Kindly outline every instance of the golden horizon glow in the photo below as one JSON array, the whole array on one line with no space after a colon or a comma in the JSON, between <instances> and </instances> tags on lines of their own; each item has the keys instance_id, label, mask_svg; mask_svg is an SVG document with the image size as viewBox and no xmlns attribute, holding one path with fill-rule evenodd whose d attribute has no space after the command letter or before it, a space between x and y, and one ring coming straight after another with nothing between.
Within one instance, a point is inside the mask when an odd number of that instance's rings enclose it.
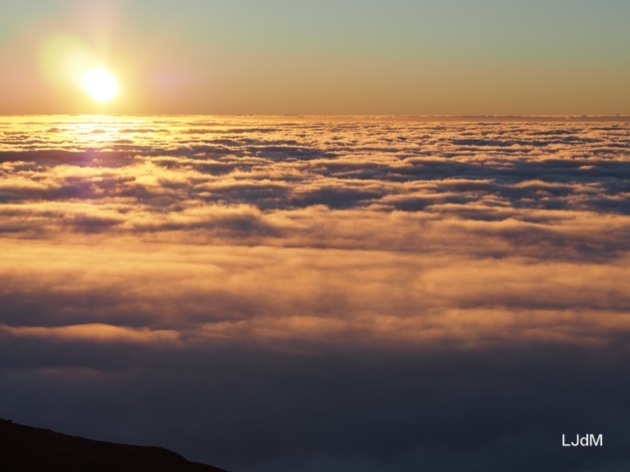
<instances>
[{"instance_id":1,"label":"golden horizon glow","mask_svg":"<svg viewBox=\"0 0 630 472\"><path fill-rule=\"evenodd\" d=\"M85 92L96 101L103 104L111 101L119 95L119 88L118 81L114 75L106 69L102 67L95 67L82 72L79 79L79 83Z\"/></svg>"}]
</instances>

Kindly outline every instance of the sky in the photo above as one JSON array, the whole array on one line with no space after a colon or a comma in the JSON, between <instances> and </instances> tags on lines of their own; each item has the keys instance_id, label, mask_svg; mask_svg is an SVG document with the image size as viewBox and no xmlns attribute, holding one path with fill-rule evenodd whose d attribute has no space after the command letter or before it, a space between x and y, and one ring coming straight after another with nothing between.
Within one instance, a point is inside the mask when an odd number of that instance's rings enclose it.
<instances>
[{"instance_id":1,"label":"sky","mask_svg":"<svg viewBox=\"0 0 630 472\"><path fill-rule=\"evenodd\" d=\"M155 114L630 114L630 59L627 53L630 42L630 4L624 0L555 0L551 1L479 0L418 1L404 0L274 1L158 0L31 0L23 2L3 2L0 6L0 114L108 113ZM75 86L76 71L68 72L67 56L78 49L92 62L106 65L120 80L121 96L106 105L94 104Z\"/></svg>"},{"instance_id":2,"label":"sky","mask_svg":"<svg viewBox=\"0 0 630 472\"><path fill-rule=\"evenodd\" d=\"M272 117L0 117L0 418L102 440L167 447L189 458L240 472L406 472L411 470L460 471L616 472L630 469L630 379L627 374L630 330L630 169L628 120L495 121ZM604 448L563 449L560 437L588 433L604 435Z\"/></svg>"}]
</instances>

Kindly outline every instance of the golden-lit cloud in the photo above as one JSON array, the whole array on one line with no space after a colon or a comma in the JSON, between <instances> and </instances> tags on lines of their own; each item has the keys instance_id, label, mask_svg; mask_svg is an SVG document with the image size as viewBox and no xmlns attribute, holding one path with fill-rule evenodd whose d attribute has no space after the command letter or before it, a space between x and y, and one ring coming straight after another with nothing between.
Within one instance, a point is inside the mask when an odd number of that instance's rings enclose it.
<instances>
[{"instance_id":1,"label":"golden-lit cloud","mask_svg":"<svg viewBox=\"0 0 630 472\"><path fill-rule=\"evenodd\" d=\"M58 327L10 327L4 326L0 327L0 331L10 334L17 337L32 337L47 340L77 341L98 342L122 342L135 343L158 342L163 344L177 340L177 333L162 330L156 331L150 331L146 329L136 329L120 327L96 323L83 324Z\"/></svg>"},{"instance_id":2,"label":"golden-lit cloud","mask_svg":"<svg viewBox=\"0 0 630 472\"><path fill-rule=\"evenodd\" d=\"M18 121L5 121L1 149L0 199L6 263L22 261L2 278L7 294L16 297L11 325L27 322L17 294L35 290L43 297L65 297L64 305L50 308L56 327L118 323L129 313L126 325L151 330L170 329L192 342L215 336L238 343L394 343L414 346L430 343L461 343L473 333L478 346L541 339L605 343L628 330L626 318L609 314L629 307L626 263L628 219L627 194L617 178L627 172L627 160L616 148L626 131L627 123L455 123L396 122L240 121L215 119L117 120L105 118L101 121L45 120L17 127ZM92 292L102 299L96 306L82 302ZM554 326L570 326L571 331L550 333ZM15 129L26 129L32 144L22 138Z\"/></svg>"}]
</instances>

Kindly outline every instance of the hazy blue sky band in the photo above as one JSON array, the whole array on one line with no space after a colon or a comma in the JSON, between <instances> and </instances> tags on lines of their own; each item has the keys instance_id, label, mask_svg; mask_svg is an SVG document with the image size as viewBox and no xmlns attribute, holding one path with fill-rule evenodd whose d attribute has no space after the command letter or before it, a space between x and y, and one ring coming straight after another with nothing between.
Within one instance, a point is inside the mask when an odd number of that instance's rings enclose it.
<instances>
[{"instance_id":1,"label":"hazy blue sky band","mask_svg":"<svg viewBox=\"0 0 630 472\"><path fill-rule=\"evenodd\" d=\"M279 0L262 2L251 0L230 1L186 0L176 2L161 0L133 0L120 3L130 12L134 21L156 28L184 24L188 34L199 40L221 38L230 44L257 47L272 44L289 48L302 47L324 50L352 49L355 53L366 47L373 54L372 47L379 46L385 52L391 47L410 53L436 48L444 52L457 53L453 42L466 38L466 43L459 43L463 53L479 47L487 54L513 46L537 55L553 53L546 47L553 46L560 52L572 52L581 56L598 58L601 53L625 53L630 42L630 31L627 26L630 15L630 3L623 0L554 0L550 1L478 0L421 1L403 0L380 1L370 0L324 0L316 2ZM27 2L8 2L0 6L0 28L6 35L24 22L66 10L72 1L31 0Z\"/></svg>"}]
</instances>

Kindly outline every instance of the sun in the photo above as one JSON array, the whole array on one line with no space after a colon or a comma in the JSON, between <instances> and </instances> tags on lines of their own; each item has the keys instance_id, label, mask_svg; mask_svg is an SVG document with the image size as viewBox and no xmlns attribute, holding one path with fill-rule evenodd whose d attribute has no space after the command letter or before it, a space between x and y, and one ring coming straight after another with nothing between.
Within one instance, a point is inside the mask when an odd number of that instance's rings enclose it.
<instances>
[{"instance_id":1,"label":"sun","mask_svg":"<svg viewBox=\"0 0 630 472\"><path fill-rule=\"evenodd\" d=\"M106 69L101 67L96 67L83 71L79 78L79 82L84 91L97 102L102 103L106 103L116 98L119 92L119 86L116 77Z\"/></svg>"}]
</instances>

